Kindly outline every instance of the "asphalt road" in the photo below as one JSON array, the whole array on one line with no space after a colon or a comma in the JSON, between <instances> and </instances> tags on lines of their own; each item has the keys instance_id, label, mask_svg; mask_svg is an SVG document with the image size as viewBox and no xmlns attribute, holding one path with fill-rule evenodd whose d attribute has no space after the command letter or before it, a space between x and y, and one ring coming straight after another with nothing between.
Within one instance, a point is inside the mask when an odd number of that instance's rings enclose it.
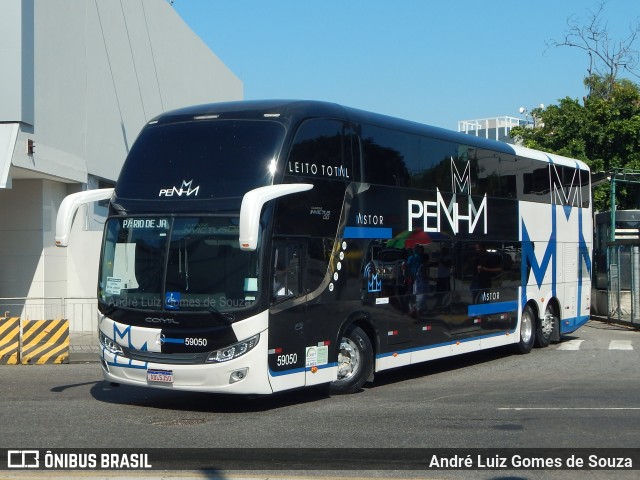
<instances>
[{"instance_id":1,"label":"asphalt road","mask_svg":"<svg viewBox=\"0 0 640 480\"><path fill-rule=\"evenodd\" d=\"M0 448L168 448L291 448L294 456L297 449L400 448L448 449L555 448L575 449L640 448L640 332L592 321L561 343L520 356L503 349L457 357L376 375L376 381L354 395L329 397L314 389L256 398L165 391L123 386L115 387L103 381L98 363L45 366L0 366ZM399 472L395 476L435 478L577 478L637 478L639 472L625 472L538 472L533 476L481 476L457 472ZM338 476L368 477L371 472L351 471Z\"/></svg>"}]
</instances>

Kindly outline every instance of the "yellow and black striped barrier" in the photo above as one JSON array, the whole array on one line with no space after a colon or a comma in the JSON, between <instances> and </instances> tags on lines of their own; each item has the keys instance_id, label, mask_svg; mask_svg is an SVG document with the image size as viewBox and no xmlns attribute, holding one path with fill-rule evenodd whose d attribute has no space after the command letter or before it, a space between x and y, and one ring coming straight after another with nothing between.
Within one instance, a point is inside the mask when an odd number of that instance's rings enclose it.
<instances>
[{"instance_id":1,"label":"yellow and black striped barrier","mask_svg":"<svg viewBox=\"0 0 640 480\"><path fill-rule=\"evenodd\" d=\"M68 363L69 355L69 327L68 320L23 320L22 327L23 328L20 356L21 364L35 364Z\"/></svg>"},{"instance_id":2,"label":"yellow and black striped barrier","mask_svg":"<svg viewBox=\"0 0 640 480\"><path fill-rule=\"evenodd\" d=\"M0 318L0 364L7 364L14 365L19 363L18 358L20 339L20 317L14 317L8 318Z\"/></svg>"},{"instance_id":3,"label":"yellow and black striped barrier","mask_svg":"<svg viewBox=\"0 0 640 480\"><path fill-rule=\"evenodd\" d=\"M1 318L0 323L0 364L56 364L69 362L69 325L68 320L21 320L17 318Z\"/></svg>"}]
</instances>

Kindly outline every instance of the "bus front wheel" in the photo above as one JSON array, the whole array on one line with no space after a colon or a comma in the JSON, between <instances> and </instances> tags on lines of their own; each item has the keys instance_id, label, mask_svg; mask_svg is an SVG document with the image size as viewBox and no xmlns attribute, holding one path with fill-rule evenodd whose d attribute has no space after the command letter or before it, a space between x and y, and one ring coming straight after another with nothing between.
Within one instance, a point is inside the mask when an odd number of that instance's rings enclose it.
<instances>
[{"instance_id":1,"label":"bus front wheel","mask_svg":"<svg viewBox=\"0 0 640 480\"><path fill-rule=\"evenodd\" d=\"M529 353L534 345L536 328L536 316L532 308L528 304L523 311L520 324L520 336L519 340L516 344L516 348L519 353L524 354Z\"/></svg>"},{"instance_id":2,"label":"bus front wheel","mask_svg":"<svg viewBox=\"0 0 640 480\"><path fill-rule=\"evenodd\" d=\"M356 326L352 326L346 332L341 340L338 355L338 372L337 379L329 385L329 390L331 394L347 394L354 393L360 390L369 377L373 366L373 349L370 340L364 331L360 328Z\"/></svg>"}]
</instances>

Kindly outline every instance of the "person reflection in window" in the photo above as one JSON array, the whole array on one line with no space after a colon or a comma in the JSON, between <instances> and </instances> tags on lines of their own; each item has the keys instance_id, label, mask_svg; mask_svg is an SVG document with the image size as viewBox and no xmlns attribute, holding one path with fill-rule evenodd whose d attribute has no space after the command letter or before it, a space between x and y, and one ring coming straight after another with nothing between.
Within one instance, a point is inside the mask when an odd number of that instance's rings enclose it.
<instances>
[{"instance_id":1,"label":"person reflection in window","mask_svg":"<svg viewBox=\"0 0 640 480\"><path fill-rule=\"evenodd\" d=\"M499 260L499 258L496 266L496 256L489 253L484 245L479 243L474 246L476 251L475 266L471 287L474 295L474 302L478 304L479 297L484 291L492 286L492 280L496 275L502 271Z\"/></svg>"}]
</instances>

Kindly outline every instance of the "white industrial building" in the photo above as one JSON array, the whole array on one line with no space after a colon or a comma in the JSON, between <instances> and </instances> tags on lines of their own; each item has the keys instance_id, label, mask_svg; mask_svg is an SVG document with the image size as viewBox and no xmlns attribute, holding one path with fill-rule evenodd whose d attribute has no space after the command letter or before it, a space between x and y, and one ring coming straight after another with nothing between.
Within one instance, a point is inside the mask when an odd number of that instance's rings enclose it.
<instances>
[{"instance_id":1,"label":"white industrial building","mask_svg":"<svg viewBox=\"0 0 640 480\"><path fill-rule=\"evenodd\" d=\"M22 316L34 319L69 318L71 332L95 330L96 318L95 301L99 248L106 208L97 204L80 210L77 214L69 248L54 247L55 220L59 205L67 194L114 184L129 149L145 122L161 112L192 104L243 99L243 84L186 25L166 0L3 0L0 4L0 235L0 316Z\"/></svg>"}]
</instances>

